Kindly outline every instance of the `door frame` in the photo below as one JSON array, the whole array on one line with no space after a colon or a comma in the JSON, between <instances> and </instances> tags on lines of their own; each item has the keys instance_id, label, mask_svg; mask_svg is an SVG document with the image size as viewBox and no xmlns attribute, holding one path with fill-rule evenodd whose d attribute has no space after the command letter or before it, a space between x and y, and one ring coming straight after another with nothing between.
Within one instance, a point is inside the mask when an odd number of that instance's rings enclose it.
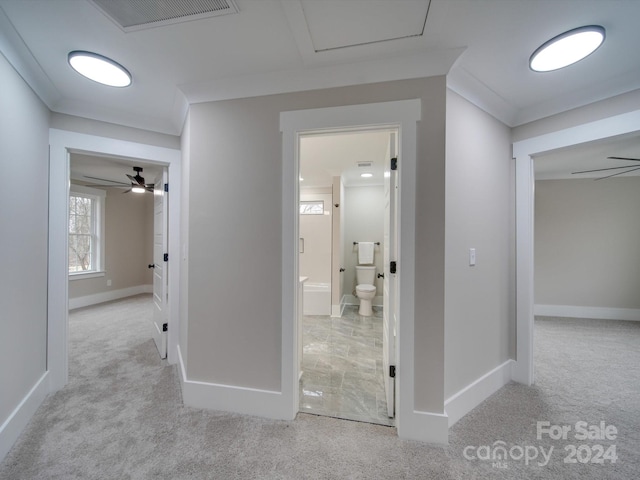
<instances>
[{"instance_id":1,"label":"door frame","mask_svg":"<svg viewBox=\"0 0 640 480\"><path fill-rule=\"evenodd\" d=\"M516 165L516 360L512 370L512 379L526 385L534 384L534 368L533 351L534 329L534 198L535 180L533 158L539 154L576 145L640 131L640 110L639 110L568 128L513 143L513 154Z\"/></svg>"},{"instance_id":2,"label":"door frame","mask_svg":"<svg viewBox=\"0 0 640 480\"><path fill-rule=\"evenodd\" d=\"M68 381L68 230L69 166L69 153L73 152L124 158L154 163L167 167L171 184L171 194L169 198L169 257L174 259L169 270L169 296L170 300L169 319L171 326L168 333L168 363L176 363L179 328L180 218L181 154L180 150L55 129L51 128L49 132L50 155L49 166L49 230L48 253L48 301L47 368L49 375L49 390L53 392L63 387Z\"/></svg>"},{"instance_id":3,"label":"door frame","mask_svg":"<svg viewBox=\"0 0 640 480\"><path fill-rule=\"evenodd\" d=\"M283 135L282 146L283 163L282 172L282 340L281 389L285 418L295 418L299 409L298 368L299 362L297 345L298 337L298 234L299 210L296 205L299 194L299 137L304 134L321 132L325 133L354 130L398 128L398 143L399 172L398 179L400 194L398 200L398 257L399 323L397 327L397 348L398 368L396 376L396 423L398 435L405 438L421 438L435 433L420 431L425 422L418 418L414 395L414 336L415 210L417 139L417 123L421 118L421 99L281 112L280 129ZM443 432L436 432L436 436L441 436Z\"/></svg>"}]
</instances>

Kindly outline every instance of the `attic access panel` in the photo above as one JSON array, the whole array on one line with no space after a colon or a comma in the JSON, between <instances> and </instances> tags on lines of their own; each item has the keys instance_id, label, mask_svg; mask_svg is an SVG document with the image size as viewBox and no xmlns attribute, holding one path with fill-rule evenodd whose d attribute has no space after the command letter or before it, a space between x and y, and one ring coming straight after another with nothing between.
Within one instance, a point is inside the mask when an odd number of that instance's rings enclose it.
<instances>
[{"instance_id":1,"label":"attic access panel","mask_svg":"<svg viewBox=\"0 0 640 480\"><path fill-rule=\"evenodd\" d=\"M347 2L340 0L300 0L314 50L319 52L413 37L423 36L431 0L408 0L398 1L380 0L376 1L366 0L351 0Z\"/></svg>"},{"instance_id":2,"label":"attic access panel","mask_svg":"<svg viewBox=\"0 0 640 480\"><path fill-rule=\"evenodd\" d=\"M239 12L234 0L165 0L161 1L155 0L90 0L94 5L126 32L156 27Z\"/></svg>"}]
</instances>

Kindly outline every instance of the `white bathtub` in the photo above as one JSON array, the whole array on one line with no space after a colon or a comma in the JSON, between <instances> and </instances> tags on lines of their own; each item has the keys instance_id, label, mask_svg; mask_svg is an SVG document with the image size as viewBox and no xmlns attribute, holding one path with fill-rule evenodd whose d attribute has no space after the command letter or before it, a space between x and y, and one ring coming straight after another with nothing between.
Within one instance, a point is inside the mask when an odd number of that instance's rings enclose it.
<instances>
[{"instance_id":1,"label":"white bathtub","mask_svg":"<svg viewBox=\"0 0 640 480\"><path fill-rule=\"evenodd\" d=\"M303 288L303 298L303 315L331 315L331 288L329 283L311 283L305 282Z\"/></svg>"}]
</instances>

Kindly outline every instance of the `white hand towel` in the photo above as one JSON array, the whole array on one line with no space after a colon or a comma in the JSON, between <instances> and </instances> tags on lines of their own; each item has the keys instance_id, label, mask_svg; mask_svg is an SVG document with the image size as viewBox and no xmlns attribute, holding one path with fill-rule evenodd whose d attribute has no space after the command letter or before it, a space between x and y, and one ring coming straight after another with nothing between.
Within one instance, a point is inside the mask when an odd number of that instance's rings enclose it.
<instances>
[{"instance_id":1,"label":"white hand towel","mask_svg":"<svg viewBox=\"0 0 640 480\"><path fill-rule=\"evenodd\" d=\"M373 264L374 258L374 242L358 242L358 263L362 265L363 264Z\"/></svg>"}]
</instances>

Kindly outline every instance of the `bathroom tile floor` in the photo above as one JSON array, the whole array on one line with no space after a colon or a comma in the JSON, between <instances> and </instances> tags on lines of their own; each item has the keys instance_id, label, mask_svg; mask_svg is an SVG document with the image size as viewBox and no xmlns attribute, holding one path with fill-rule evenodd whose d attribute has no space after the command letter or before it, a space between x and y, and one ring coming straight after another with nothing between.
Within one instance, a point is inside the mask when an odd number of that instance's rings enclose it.
<instances>
[{"instance_id":1,"label":"bathroom tile floor","mask_svg":"<svg viewBox=\"0 0 640 480\"><path fill-rule=\"evenodd\" d=\"M303 372L300 382L300 411L315 414L385 425L394 425L394 421L387 416L387 407L383 381L382 360L382 309L374 306L374 314L371 318L358 315L356 306L347 306L342 318L333 318L329 316L303 316Z\"/></svg>"}]
</instances>

